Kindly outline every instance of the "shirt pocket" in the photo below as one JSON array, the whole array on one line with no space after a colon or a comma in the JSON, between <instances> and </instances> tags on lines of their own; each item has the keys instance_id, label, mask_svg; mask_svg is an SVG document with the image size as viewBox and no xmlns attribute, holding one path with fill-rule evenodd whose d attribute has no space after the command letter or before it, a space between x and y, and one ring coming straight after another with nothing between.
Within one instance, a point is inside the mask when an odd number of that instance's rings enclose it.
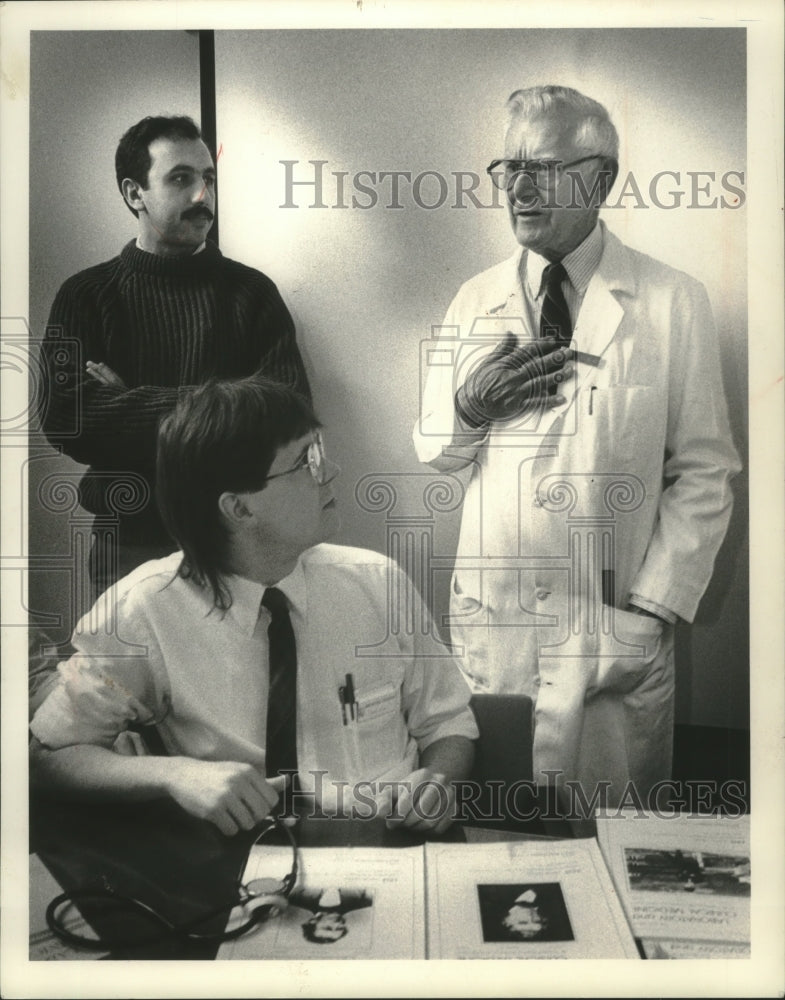
<instances>
[{"instance_id":1,"label":"shirt pocket","mask_svg":"<svg viewBox=\"0 0 785 1000\"><path fill-rule=\"evenodd\" d=\"M357 692L356 696L357 720L358 724L363 725L400 714L401 710L401 692L400 685L390 682L382 685Z\"/></svg>"},{"instance_id":2,"label":"shirt pocket","mask_svg":"<svg viewBox=\"0 0 785 1000\"><path fill-rule=\"evenodd\" d=\"M355 691L356 709L356 721L352 724L357 741L355 766L364 778L371 779L397 765L404 759L408 741L408 730L403 717L402 702L402 679L362 685Z\"/></svg>"}]
</instances>

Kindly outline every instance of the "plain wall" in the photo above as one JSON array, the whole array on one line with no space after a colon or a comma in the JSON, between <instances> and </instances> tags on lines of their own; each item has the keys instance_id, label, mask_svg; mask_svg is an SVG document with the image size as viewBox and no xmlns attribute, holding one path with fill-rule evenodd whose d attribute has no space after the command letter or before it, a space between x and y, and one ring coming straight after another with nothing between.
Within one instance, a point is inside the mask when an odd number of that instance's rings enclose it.
<instances>
[{"instance_id":1,"label":"plain wall","mask_svg":"<svg viewBox=\"0 0 785 1000\"><path fill-rule=\"evenodd\" d=\"M746 210L690 209L690 171L715 171L714 194L725 171L745 169L745 42L743 30L631 30L446 31L432 30L215 32L221 246L226 254L262 269L276 281L292 312L332 455L344 469L337 488L344 522L339 541L387 550L387 517L358 503L355 488L369 473L380 473L400 486L395 517L423 518L422 485L433 477L415 457L410 434L418 411L421 347L463 281L515 251L503 208L455 207L453 171L482 171L501 150L503 101L513 89L545 81L573 85L606 104L622 134L621 177L633 169L648 202L647 181L660 170L679 170L685 196L679 209L618 209L603 213L610 228L631 245L687 271L705 283L715 310L735 439L746 460ZM194 32L34 32L31 45L30 323L40 337L57 287L70 273L115 255L136 230L115 186L112 157L121 132L144 114L167 112L199 115L198 43ZM735 482L736 512L696 625L679 633L677 720L699 725L748 726L747 488L744 474ZM295 187L290 209L282 164L296 159L295 180L314 176L308 160L325 160L323 201L337 203L335 171L346 171L344 202L351 202L351 178L359 171L440 171L451 185L448 203L431 211L414 204L410 185L401 179L399 209L390 208L390 181L376 184L380 199L375 208L312 208L314 187ZM45 448L30 463L30 554L62 554L68 550L68 518L43 511L35 499L37 483L52 472L79 468ZM67 635L75 586L67 571L51 569L30 574L30 608L60 618L56 638ZM454 553L460 511L434 518L434 551L448 563ZM436 615L446 610L447 565L437 580ZM433 178L422 185L421 199L433 204L440 193ZM483 205L492 201L486 180L476 192Z\"/></svg>"},{"instance_id":2,"label":"plain wall","mask_svg":"<svg viewBox=\"0 0 785 1000\"><path fill-rule=\"evenodd\" d=\"M484 167L502 152L503 102L514 89L548 81L574 86L608 106L621 136L621 178L633 170L647 204L649 179L662 170L680 171L681 208L633 208L635 197L602 214L610 228L627 243L690 273L706 284L715 311L735 440L746 454L746 210L687 208L693 197L688 171L715 171L714 193L696 197L701 205L720 193L721 174L746 168L745 36L743 30L637 30L522 30L228 31L215 34L221 240L223 252L259 267L275 279L294 315L331 453L343 469L338 491L344 524L340 540L386 551L388 517L358 502L357 485L375 471L393 483L399 497L391 518L423 518L422 483L430 473L418 463L410 440L420 392L420 349L464 280L515 252L504 208L456 207L454 171L473 171L484 178L477 192L481 205L493 202ZM736 511L713 580L694 627L679 632L677 711L679 722L748 727L747 488L744 475L736 481ZM410 183L401 177L396 209L390 180L380 181L379 171L439 171L448 181L450 197L441 208L418 207ZM434 517L434 552L453 557L460 511ZM351 189L359 171L376 172L376 206L352 208L352 193L365 205L372 197ZM323 160L321 202L313 185L287 187L284 160L294 161L292 180L314 180L313 160ZM434 604L438 617L446 611L448 571L438 575ZM419 201L434 205L441 198L437 180L422 180ZM335 173L346 172L341 198ZM659 201L669 204L664 178Z\"/></svg>"}]
</instances>

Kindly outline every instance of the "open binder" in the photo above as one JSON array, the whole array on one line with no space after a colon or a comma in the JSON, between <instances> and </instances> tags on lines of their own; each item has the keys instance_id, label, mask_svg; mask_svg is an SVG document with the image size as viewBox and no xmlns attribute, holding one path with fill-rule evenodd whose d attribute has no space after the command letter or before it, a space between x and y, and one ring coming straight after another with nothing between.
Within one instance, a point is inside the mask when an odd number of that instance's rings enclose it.
<instances>
[{"instance_id":1,"label":"open binder","mask_svg":"<svg viewBox=\"0 0 785 1000\"><path fill-rule=\"evenodd\" d=\"M308 848L301 851L303 892L295 891L282 913L248 935L221 947L218 959L371 959L638 958L638 951L595 840L552 841L538 840L483 844L428 843L423 847L392 849L362 848ZM244 879L260 877L286 861L269 851L250 856Z\"/></svg>"}]
</instances>

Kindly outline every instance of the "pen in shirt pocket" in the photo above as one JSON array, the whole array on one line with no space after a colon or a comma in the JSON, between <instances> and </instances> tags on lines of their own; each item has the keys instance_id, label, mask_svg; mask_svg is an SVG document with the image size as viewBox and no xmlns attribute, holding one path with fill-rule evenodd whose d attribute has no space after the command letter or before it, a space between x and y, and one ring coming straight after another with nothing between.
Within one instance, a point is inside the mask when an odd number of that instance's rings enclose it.
<instances>
[{"instance_id":1,"label":"pen in shirt pocket","mask_svg":"<svg viewBox=\"0 0 785 1000\"><path fill-rule=\"evenodd\" d=\"M338 688L339 703L341 707L342 721L344 726L348 725L349 720L355 721L357 716L357 705L353 677L351 673L345 674L345 683Z\"/></svg>"}]
</instances>

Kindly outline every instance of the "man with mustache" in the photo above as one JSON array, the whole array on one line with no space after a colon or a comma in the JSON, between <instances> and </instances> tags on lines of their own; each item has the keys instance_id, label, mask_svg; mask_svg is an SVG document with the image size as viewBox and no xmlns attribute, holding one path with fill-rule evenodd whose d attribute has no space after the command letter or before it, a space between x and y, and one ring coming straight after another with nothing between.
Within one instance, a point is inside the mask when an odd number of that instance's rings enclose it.
<instances>
[{"instance_id":1,"label":"man with mustache","mask_svg":"<svg viewBox=\"0 0 785 1000\"><path fill-rule=\"evenodd\" d=\"M59 290L51 310L43 352L49 378L49 402L43 425L49 441L77 462L90 466L80 482L80 504L95 515L119 515L119 545L103 531L97 529L89 558L93 598L142 562L172 551L153 499L156 429L161 418L172 409L183 388L201 384L211 377L240 377L258 372L290 385L310 398L308 382L296 342L293 321L273 281L262 273L225 257L207 237L215 217L217 169L196 124L188 117L147 117L130 128L120 140L115 158L117 184L128 208L138 220L138 235L115 258L74 275ZM78 413L78 432L73 435L73 413Z\"/></svg>"}]
</instances>

